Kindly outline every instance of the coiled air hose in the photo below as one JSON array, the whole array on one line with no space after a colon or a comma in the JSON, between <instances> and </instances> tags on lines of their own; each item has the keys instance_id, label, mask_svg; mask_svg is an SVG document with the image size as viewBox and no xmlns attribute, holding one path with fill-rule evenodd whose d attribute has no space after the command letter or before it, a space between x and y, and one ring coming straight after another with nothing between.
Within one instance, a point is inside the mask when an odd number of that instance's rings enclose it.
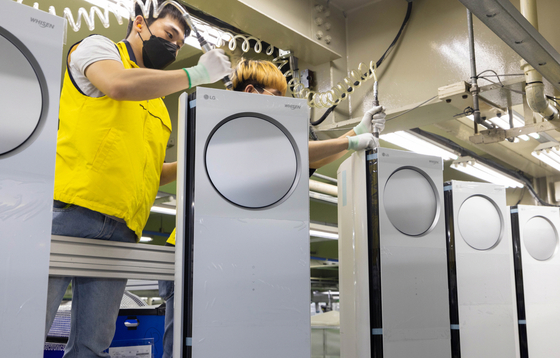
<instances>
[{"instance_id":1,"label":"coiled air hose","mask_svg":"<svg viewBox=\"0 0 560 358\"><path fill-rule=\"evenodd\" d=\"M332 96L329 101L333 103L322 116L316 121L312 121L311 125L316 126L322 123L333 111L341 101L347 98L349 93L353 92L355 88L360 86L362 81L369 79L374 77L374 71L383 63L391 49L396 45L410 17L412 8L412 2L409 1L406 14L402 24L396 36L393 41L375 65L371 62L367 72L361 72L364 66L361 62L357 70L364 74L356 78L356 70L351 71L350 76L345 78L344 81L347 85L345 89L341 83L340 83L328 92L321 93L317 93L307 90L307 92L299 91L303 98L307 98L311 107L320 107L316 105L317 101L313 100L310 101L309 97L313 97L318 96L323 97ZM323 99L320 104L327 102L327 101ZM352 78L355 82L350 82ZM300 84L301 87L304 87Z\"/></svg>"}]
</instances>

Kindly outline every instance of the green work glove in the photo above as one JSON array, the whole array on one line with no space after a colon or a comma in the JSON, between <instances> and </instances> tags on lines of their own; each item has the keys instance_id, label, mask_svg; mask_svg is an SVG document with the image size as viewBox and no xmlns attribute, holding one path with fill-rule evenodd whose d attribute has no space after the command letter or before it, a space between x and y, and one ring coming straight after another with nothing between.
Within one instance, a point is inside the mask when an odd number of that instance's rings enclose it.
<instances>
[{"instance_id":1,"label":"green work glove","mask_svg":"<svg viewBox=\"0 0 560 358\"><path fill-rule=\"evenodd\" d=\"M378 139L374 137L372 133L365 133L358 135L350 137L351 136L347 136L348 140L348 149L357 151L358 150L373 148L378 147L379 145Z\"/></svg>"}]
</instances>

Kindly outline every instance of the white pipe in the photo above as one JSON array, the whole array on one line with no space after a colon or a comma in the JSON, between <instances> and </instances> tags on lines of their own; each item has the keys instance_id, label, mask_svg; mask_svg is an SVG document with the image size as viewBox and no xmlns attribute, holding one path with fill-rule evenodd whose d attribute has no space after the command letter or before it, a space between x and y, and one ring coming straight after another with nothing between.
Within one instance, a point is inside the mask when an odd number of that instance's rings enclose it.
<instances>
[{"instance_id":1,"label":"white pipe","mask_svg":"<svg viewBox=\"0 0 560 358\"><path fill-rule=\"evenodd\" d=\"M337 186L332 185L310 179L309 182L309 187L310 191L313 191L330 195L336 197L337 197L338 193L338 191Z\"/></svg>"},{"instance_id":2,"label":"white pipe","mask_svg":"<svg viewBox=\"0 0 560 358\"><path fill-rule=\"evenodd\" d=\"M527 84L525 89L527 101L529 106L534 112L538 113L548 120L552 120L559 119L559 113L556 108L546 97L542 75L524 60L521 60L521 68L525 74L525 79ZM538 21L536 0L521 0L520 5L522 14L535 28L538 32Z\"/></svg>"}]
</instances>

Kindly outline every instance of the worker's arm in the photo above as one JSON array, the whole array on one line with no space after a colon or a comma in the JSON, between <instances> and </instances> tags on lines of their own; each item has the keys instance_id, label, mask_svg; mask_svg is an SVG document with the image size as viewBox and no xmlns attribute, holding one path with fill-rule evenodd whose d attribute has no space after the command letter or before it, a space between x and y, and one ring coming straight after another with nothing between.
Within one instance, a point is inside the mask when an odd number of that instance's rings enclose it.
<instances>
[{"instance_id":1,"label":"worker's arm","mask_svg":"<svg viewBox=\"0 0 560 358\"><path fill-rule=\"evenodd\" d=\"M148 100L161 97L201 84L215 82L231 72L231 65L223 51L218 49L207 52L199 59L198 65L187 69L189 76L183 69L166 71L142 68L125 69L122 63L114 60L104 60L95 62L87 67L84 74L92 84L103 93L112 99L119 100L137 101Z\"/></svg>"},{"instance_id":2,"label":"worker's arm","mask_svg":"<svg viewBox=\"0 0 560 358\"><path fill-rule=\"evenodd\" d=\"M189 81L187 75L182 69L178 70L165 71L143 68L139 68L125 69L121 62L110 60L106 60L93 63L86 69L85 74L91 83L104 94L113 99L118 100L141 101L162 97L170 94L179 91L189 88Z\"/></svg>"},{"instance_id":3,"label":"worker's arm","mask_svg":"<svg viewBox=\"0 0 560 358\"><path fill-rule=\"evenodd\" d=\"M177 174L177 162L173 162L171 163L163 163L163 165L160 177L160 186L170 183L176 180Z\"/></svg>"},{"instance_id":4,"label":"worker's arm","mask_svg":"<svg viewBox=\"0 0 560 358\"><path fill-rule=\"evenodd\" d=\"M354 129L349 131L338 138L326 140L314 141L309 142L309 167L312 169L317 169L336 160L346 154L348 149L348 140L347 136L354 136L355 134Z\"/></svg>"},{"instance_id":5,"label":"worker's arm","mask_svg":"<svg viewBox=\"0 0 560 358\"><path fill-rule=\"evenodd\" d=\"M330 140L309 142L309 167L312 169L317 169L338 159L347 153L350 146L355 147L352 149L363 149L362 146L372 144L367 144L371 139L363 136L365 134L371 133L374 127L377 128L378 133L383 130L385 122L385 109L380 106L374 106L365 113L360 123L351 130L338 138ZM348 137L353 137L355 143L349 143ZM356 136L362 136L362 140L358 142ZM378 140L374 138L375 146L378 146ZM347 144L344 147L343 143Z\"/></svg>"}]
</instances>

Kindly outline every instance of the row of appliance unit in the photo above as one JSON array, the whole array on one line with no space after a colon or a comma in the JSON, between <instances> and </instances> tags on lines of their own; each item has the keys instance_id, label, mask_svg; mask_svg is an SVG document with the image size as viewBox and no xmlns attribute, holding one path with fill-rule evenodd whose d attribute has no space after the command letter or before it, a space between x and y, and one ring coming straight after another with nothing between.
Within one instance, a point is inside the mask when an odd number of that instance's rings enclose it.
<instances>
[{"instance_id":1,"label":"row of appliance unit","mask_svg":"<svg viewBox=\"0 0 560 358\"><path fill-rule=\"evenodd\" d=\"M455 181L443 183L443 162L441 158L382 148L371 151L355 153L341 165L338 171L339 189L339 258L341 341L341 356L348 358L401 358L405 357L426 358L446 357L479 358L520 357L547 358L560 356L560 258L557 254L560 212L558 207L517 206L507 207L505 187L492 184Z\"/></svg>"}]
</instances>

